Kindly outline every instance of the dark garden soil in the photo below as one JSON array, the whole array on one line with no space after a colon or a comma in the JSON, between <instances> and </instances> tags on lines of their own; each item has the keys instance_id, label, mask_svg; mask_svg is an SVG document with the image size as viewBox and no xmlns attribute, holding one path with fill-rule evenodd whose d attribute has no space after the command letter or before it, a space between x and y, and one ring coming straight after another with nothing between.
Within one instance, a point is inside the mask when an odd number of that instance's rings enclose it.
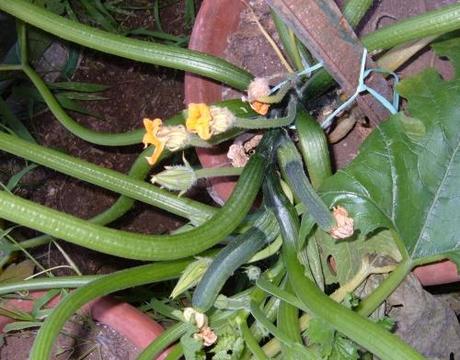
<instances>
[{"instance_id":1,"label":"dark garden soil","mask_svg":"<svg viewBox=\"0 0 460 360\"><path fill-rule=\"evenodd\" d=\"M166 119L183 109L183 72L137 63L85 49L78 69L71 80L108 85L109 89L102 93L108 100L85 102L84 106L93 114L97 114L99 118L68 112L76 121L93 130L117 133L140 128L144 117L157 117ZM45 168L40 167L25 175L15 193L33 201L84 219L90 218L102 212L113 204L119 195ZM126 173L142 149L142 145L114 148L93 145L74 136L59 123L49 111L35 117L26 125L40 144L47 146L107 168ZM134 359L139 350L107 326L90 322L82 327L79 321L67 323L68 336L61 336L60 343L61 354L56 359L83 359L125 360ZM110 226L130 231L149 234L164 234L183 224L183 220L160 210L138 203L120 220ZM61 245L83 274L99 274L112 272L134 264L135 262L102 254L61 241ZM4 342L0 349L0 358L7 360L26 360L36 331L28 330L13 333L4 337ZM176 1L161 12L163 30L178 36L185 33L183 17L184 1ZM32 251L33 256L46 268L67 264L64 258L54 246L43 246ZM1 152L0 157L1 180L5 181L24 167L24 161ZM136 11L135 15L122 22L124 26L133 28L142 26L153 29L155 20L149 11ZM203 187L192 191L191 196L206 202L210 201ZM67 269L60 269L52 272L56 275L75 275ZM25 230L21 234L26 238L33 236L34 232Z\"/></svg>"}]
</instances>

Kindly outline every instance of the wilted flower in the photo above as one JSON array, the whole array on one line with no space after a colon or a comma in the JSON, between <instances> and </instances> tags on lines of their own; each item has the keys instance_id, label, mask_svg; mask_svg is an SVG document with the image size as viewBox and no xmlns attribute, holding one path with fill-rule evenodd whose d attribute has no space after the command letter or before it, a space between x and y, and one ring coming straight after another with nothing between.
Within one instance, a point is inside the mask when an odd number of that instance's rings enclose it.
<instances>
[{"instance_id":1,"label":"wilted flower","mask_svg":"<svg viewBox=\"0 0 460 360\"><path fill-rule=\"evenodd\" d=\"M189 134L183 125L179 125L175 126L162 126L158 131L157 136L159 140L164 142L167 149L171 151L176 151L184 148L188 144L189 138Z\"/></svg>"},{"instance_id":2,"label":"wilted flower","mask_svg":"<svg viewBox=\"0 0 460 360\"><path fill-rule=\"evenodd\" d=\"M261 270L259 267L255 266L248 266L245 270L246 275L247 275L249 280L251 281L255 281L258 280L261 274Z\"/></svg>"},{"instance_id":3,"label":"wilted flower","mask_svg":"<svg viewBox=\"0 0 460 360\"><path fill-rule=\"evenodd\" d=\"M212 345L216 342L218 338L216 334L214 332L209 326L204 326L206 327L201 328L199 332L195 334L194 335L194 339L198 339L203 341L203 345L207 347Z\"/></svg>"},{"instance_id":4,"label":"wilted flower","mask_svg":"<svg viewBox=\"0 0 460 360\"><path fill-rule=\"evenodd\" d=\"M262 115L267 115L270 105L271 104L264 103L258 100L261 98L270 95L270 89L268 80L265 78L255 78L249 85L247 92L248 96L247 95L247 100L248 100L252 109L256 112Z\"/></svg>"},{"instance_id":5,"label":"wilted flower","mask_svg":"<svg viewBox=\"0 0 460 360\"><path fill-rule=\"evenodd\" d=\"M224 132L232 128L236 118L235 116L228 108L224 107L211 106L210 111L212 119L210 125L211 135L216 135Z\"/></svg>"},{"instance_id":6,"label":"wilted flower","mask_svg":"<svg viewBox=\"0 0 460 360\"><path fill-rule=\"evenodd\" d=\"M353 219L349 216L348 211L342 207L338 206L333 209L333 215L336 221L336 225L330 231L330 235L335 239L344 239L349 237L353 235L354 231L353 226L354 228L354 223Z\"/></svg>"},{"instance_id":7,"label":"wilted flower","mask_svg":"<svg viewBox=\"0 0 460 360\"><path fill-rule=\"evenodd\" d=\"M189 322L195 325L200 329L208 325L208 320L206 314L196 311L194 308L190 307L186 307L183 312L183 314L185 321Z\"/></svg>"}]
</instances>

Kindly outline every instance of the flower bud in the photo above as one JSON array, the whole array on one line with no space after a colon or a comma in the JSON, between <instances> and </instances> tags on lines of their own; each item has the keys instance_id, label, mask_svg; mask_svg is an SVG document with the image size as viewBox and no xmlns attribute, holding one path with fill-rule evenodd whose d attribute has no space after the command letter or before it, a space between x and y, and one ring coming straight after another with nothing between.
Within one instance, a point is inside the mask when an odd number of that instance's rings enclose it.
<instances>
[{"instance_id":1,"label":"flower bud","mask_svg":"<svg viewBox=\"0 0 460 360\"><path fill-rule=\"evenodd\" d=\"M197 177L194 170L184 158L185 165L173 166L165 166L165 170L151 177L151 182L154 184L159 184L160 186L173 191L180 191L179 196L180 196L190 189L197 181Z\"/></svg>"},{"instance_id":2,"label":"flower bud","mask_svg":"<svg viewBox=\"0 0 460 360\"><path fill-rule=\"evenodd\" d=\"M212 262L212 258L202 257L198 257L197 260L191 263L186 267L171 293L170 297L174 299L175 298L187 290L197 285L208 268Z\"/></svg>"}]
</instances>

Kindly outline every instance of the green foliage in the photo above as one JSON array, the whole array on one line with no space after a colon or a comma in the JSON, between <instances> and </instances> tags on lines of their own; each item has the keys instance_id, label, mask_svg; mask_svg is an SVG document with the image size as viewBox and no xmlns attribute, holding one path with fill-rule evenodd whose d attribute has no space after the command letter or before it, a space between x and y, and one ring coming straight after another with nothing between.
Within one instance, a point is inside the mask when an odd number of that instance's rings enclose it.
<instances>
[{"instance_id":1,"label":"green foliage","mask_svg":"<svg viewBox=\"0 0 460 360\"><path fill-rule=\"evenodd\" d=\"M379 228L388 228L394 231L397 240L402 244L410 258L418 263L428 262L434 258L451 256L460 245L458 201L460 188L460 156L458 151L460 147L460 134L458 127L460 92L460 79L458 75L452 80L444 81L434 69L429 69L416 76L405 80L398 86L398 90L408 101L408 111L411 117L401 113L395 115L378 127L365 141L357 158L346 168L327 180L321 189L323 197L329 204L340 204L349 210L354 217L356 226L364 235ZM439 54L449 56L457 70L460 64L459 39L455 38L436 44L435 49Z\"/></svg>"},{"instance_id":2,"label":"green foliage","mask_svg":"<svg viewBox=\"0 0 460 360\"><path fill-rule=\"evenodd\" d=\"M317 229L315 236L320 247L323 264L327 264L329 256L332 256L335 262L335 270L332 270L330 266L323 266L323 271L326 279L326 283L332 283L336 282L343 284L352 278L361 267L362 259L365 255L375 254L381 256L388 256L397 261L401 260L401 256L393 239L390 231L380 231L376 234L368 237L361 234L357 234L349 239L338 241L334 239L326 233Z\"/></svg>"},{"instance_id":3,"label":"green foliage","mask_svg":"<svg viewBox=\"0 0 460 360\"><path fill-rule=\"evenodd\" d=\"M50 11L59 15L62 15L65 11L66 5L68 2L68 0L28 0L32 3L36 5L44 8L49 11Z\"/></svg>"},{"instance_id":4,"label":"green foliage","mask_svg":"<svg viewBox=\"0 0 460 360\"><path fill-rule=\"evenodd\" d=\"M18 186L21 180L21 179L38 166L37 164L29 164L17 173L15 174L11 177L6 185L6 190L7 188L10 192L11 191Z\"/></svg>"},{"instance_id":5,"label":"green foliage","mask_svg":"<svg viewBox=\"0 0 460 360\"><path fill-rule=\"evenodd\" d=\"M181 337L180 342L182 346L185 359L188 360L205 360L206 356L203 348L203 344L201 340L193 338L196 331L197 330L193 328Z\"/></svg>"},{"instance_id":6,"label":"green foliage","mask_svg":"<svg viewBox=\"0 0 460 360\"><path fill-rule=\"evenodd\" d=\"M239 330L232 325L228 324L218 331L218 340L212 351L214 354L212 358L214 360L234 360L239 359L245 347L243 338Z\"/></svg>"},{"instance_id":7,"label":"green foliage","mask_svg":"<svg viewBox=\"0 0 460 360\"><path fill-rule=\"evenodd\" d=\"M356 344L336 332L333 328L328 325L328 323L318 318L315 318L310 321L310 325L306 334L308 338L310 345L315 345L321 359L342 360L358 360L358 349Z\"/></svg>"}]
</instances>

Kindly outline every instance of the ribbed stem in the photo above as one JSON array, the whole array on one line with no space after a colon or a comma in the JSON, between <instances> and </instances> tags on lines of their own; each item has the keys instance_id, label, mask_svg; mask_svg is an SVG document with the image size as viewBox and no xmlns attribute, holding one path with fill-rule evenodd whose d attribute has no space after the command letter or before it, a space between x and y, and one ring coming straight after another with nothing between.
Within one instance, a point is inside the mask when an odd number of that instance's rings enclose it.
<instances>
[{"instance_id":1,"label":"ribbed stem","mask_svg":"<svg viewBox=\"0 0 460 360\"><path fill-rule=\"evenodd\" d=\"M222 82L240 90L245 90L253 78L249 73L219 58L206 54L173 46L170 46L128 38L87 26L54 14L40 7L23 0L0 0L0 10L9 14L44 31L74 43L103 52L141 62L173 68L190 72Z\"/></svg>"},{"instance_id":2,"label":"ribbed stem","mask_svg":"<svg viewBox=\"0 0 460 360\"><path fill-rule=\"evenodd\" d=\"M163 351L170 345L179 339L191 326L189 323L184 323L180 322L170 327L166 330L160 335L143 350L139 355L136 360L148 360L155 359Z\"/></svg>"},{"instance_id":3,"label":"ribbed stem","mask_svg":"<svg viewBox=\"0 0 460 360\"><path fill-rule=\"evenodd\" d=\"M165 210L182 217L193 219L199 223L214 214L215 210L208 206L188 199L178 197L166 191L140 180L133 179L128 176L109 169L106 169L88 162L39 145L29 143L14 136L0 132L0 149L42 165L46 166L55 170L127 196L137 200L142 201Z\"/></svg>"},{"instance_id":4,"label":"ribbed stem","mask_svg":"<svg viewBox=\"0 0 460 360\"><path fill-rule=\"evenodd\" d=\"M192 259L187 259L174 262L146 265L124 270L105 276L86 285L67 295L51 313L47 318L39 330L28 358L36 360L49 360L53 344L58 335L68 318L82 306L93 299L124 289L171 279L178 277Z\"/></svg>"},{"instance_id":5,"label":"ribbed stem","mask_svg":"<svg viewBox=\"0 0 460 360\"><path fill-rule=\"evenodd\" d=\"M62 276L50 278L38 278L16 282L7 283L0 285L0 295L23 291L44 290L53 289L78 288L98 279L102 278L105 275L86 275L82 276Z\"/></svg>"},{"instance_id":6,"label":"ribbed stem","mask_svg":"<svg viewBox=\"0 0 460 360\"><path fill-rule=\"evenodd\" d=\"M374 1L372 0L348 0L344 7L343 14L346 19L350 25L354 28L356 27L367 12L372 6Z\"/></svg>"}]
</instances>

